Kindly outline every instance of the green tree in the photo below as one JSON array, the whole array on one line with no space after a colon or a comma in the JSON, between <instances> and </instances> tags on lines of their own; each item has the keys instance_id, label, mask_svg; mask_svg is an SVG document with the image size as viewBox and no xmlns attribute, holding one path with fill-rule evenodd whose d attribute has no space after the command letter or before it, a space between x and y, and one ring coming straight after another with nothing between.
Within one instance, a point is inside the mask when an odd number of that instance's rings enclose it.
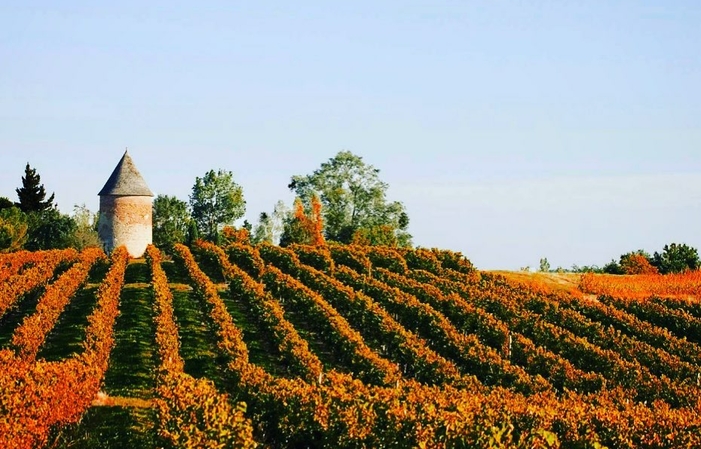
<instances>
[{"instance_id":1,"label":"green tree","mask_svg":"<svg viewBox=\"0 0 701 449\"><path fill-rule=\"evenodd\" d=\"M32 251L70 247L73 243L73 238L76 228L76 224L73 218L67 215L61 213L55 208L51 208L43 211L32 212L27 214L29 227L28 234L28 238L24 248Z\"/></svg>"},{"instance_id":2,"label":"green tree","mask_svg":"<svg viewBox=\"0 0 701 449\"><path fill-rule=\"evenodd\" d=\"M18 207L0 208L0 253L5 252L10 252L20 250L26 242L28 227L26 216Z\"/></svg>"},{"instance_id":3,"label":"green tree","mask_svg":"<svg viewBox=\"0 0 701 449\"><path fill-rule=\"evenodd\" d=\"M158 195L153 202L153 244L166 252L170 252L176 243L183 243L187 240L188 230L191 219L187 203L174 196L162 195Z\"/></svg>"},{"instance_id":4,"label":"green tree","mask_svg":"<svg viewBox=\"0 0 701 449\"><path fill-rule=\"evenodd\" d=\"M199 232L196 221L192 219L189 222L185 241L187 246L192 247L195 241L200 238Z\"/></svg>"},{"instance_id":5,"label":"green tree","mask_svg":"<svg viewBox=\"0 0 701 449\"><path fill-rule=\"evenodd\" d=\"M97 230L98 214L91 211L87 208L85 204L80 205L74 205L72 218L75 223L75 229L72 240L71 246L81 250L88 247L103 247L103 243L99 237Z\"/></svg>"},{"instance_id":6,"label":"green tree","mask_svg":"<svg viewBox=\"0 0 701 449\"><path fill-rule=\"evenodd\" d=\"M308 176L293 176L288 186L304 203L306 209L310 212L312 195L316 194L320 197L323 208L324 233L327 240L345 243L351 242L354 234L361 229L371 229L383 226L390 226L394 231L401 246L411 246L411 236L407 231L409 219L402 202L388 202L386 196L388 185L379 178L379 169L365 163L362 158L348 151L342 151L325 163Z\"/></svg>"},{"instance_id":7,"label":"green tree","mask_svg":"<svg viewBox=\"0 0 701 449\"><path fill-rule=\"evenodd\" d=\"M305 213L303 204L300 198L296 198L294 203L293 210L284 221L284 227L279 244L284 247L293 244L303 244L307 245L312 243L312 230L309 225L308 218Z\"/></svg>"},{"instance_id":8,"label":"green tree","mask_svg":"<svg viewBox=\"0 0 701 449\"><path fill-rule=\"evenodd\" d=\"M45 188L41 183L40 176L37 174L36 169L31 168L28 162L25 168L25 176L22 177L22 187L15 190L20 201L16 204L24 213L33 212L41 212L49 209L53 207L54 194L51 195L48 200L45 200L46 194Z\"/></svg>"},{"instance_id":9,"label":"green tree","mask_svg":"<svg viewBox=\"0 0 701 449\"><path fill-rule=\"evenodd\" d=\"M395 247L399 245L395 229L387 225L382 225L380 226L375 226L367 228L361 228L355 231L352 239L352 243L362 245L374 245Z\"/></svg>"},{"instance_id":10,"label":"green tree","mask_svg":"<svg viewBox=\"0 0 701 449\"><path fill-rule=\"evenodd\" d=\"M605 264L602 269L602 272L608 274L613 274L620 275L625 274L624 270L623 269L616 260L612 259L609 263Z\"/></svg>"},{"instance_id":11,"label":"green tree","mask_svg":"<svg viewBox=\"0 0 701 449\"><path fill-rule=\"evenodd\" d=\"M201 233L209 240L216 241L219 229L225 225L230 225L245 214L246 204L243 195L243 189L234 181L232 172L219 169L216 173L211 169L203 178L197 177L190 196L190 204L192 212L192 217L196 222Z\"/></svg>"},{"instance_id":12,"label":"green tree","mask_svg":"<svg viewBox=\"0 0 701 449\"><path fill-rule=\"evenodd\" d=\"M604 273L604 270L596 265L589 265L579 266L575 264L574 263L569 271L573 273Z\"/></svg>"},{"instance_id":13,"label":"green tree","mask_svg":"<svg viewBox=\"0 0 701 449\"><path fill-rule=\"evenodd\" d=\"M684 244L672 243L664 246L662 253L655 252L652 258L651 263L663 274L683 272L689 270L696 270L700 268L701 263L697 249Z\"/></svg>"},{"instance_id":14,"label":"green tree","mask_svg":"<svg viewBox=\"0 0 701 449\"><path fill-rule=\"evenodd\" d=\"M547 258L541 258L539 262L539 271L542 272L548 272L552 269L551 268L550 264Z\"/></svg>"},{"instance_id":15,"label":"green tree","mask_svg":"<svg viewBox=\"0 0 701 449\"><path fill-rule=\"evenodd\" d=\"M264 212L260 214L258 222L254 228L252 234L252 242L257 243L266 242L274 244L278 244L285 227L285 223L288 218L290 211L281 199L275 205L271 214Z\"/></svg>"},{"instance_id":16,"label":"green tree","mask_svg":"<svg viewBox=\"0 0 701 449\"><path fill-rule=\"evenodd\" d=\"M253 244L266 243L273 244L272 224L272 220L269 214L265 212L261 212L258 222L254 228L251 239Z\"/></svg>"},{"instance_id":17,"label":"green tree","mask_svg":"<svg viewBox=\"0 0 701 449\"><path fill-rule=\"evenodd\" d=\"M0 197L0 210L6 209L9 208L13 207L16 205L8 198L4 197Z\"/></svg>"}]
</instances>

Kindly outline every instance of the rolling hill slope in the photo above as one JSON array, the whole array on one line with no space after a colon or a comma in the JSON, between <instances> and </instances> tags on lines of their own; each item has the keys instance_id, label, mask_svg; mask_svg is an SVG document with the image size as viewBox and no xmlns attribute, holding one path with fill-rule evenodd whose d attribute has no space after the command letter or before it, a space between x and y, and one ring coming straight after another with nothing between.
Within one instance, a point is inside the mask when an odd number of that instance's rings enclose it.
<instances>
[{"instance_id":1,"label":"rolling hill slope","mask_svg":"<svg viewBox=\"0 0 701 449\"><path fill-rule=\"evenodd\" d=\"M224 249L201 241L193 249L177 245L173 262L150 246L146 260L127 260L123 251L114 251L109 261L95 252L32 253L0 256L1 304L5 305L0 320L0 437L3 447L230 447L641 447L692 447L700 445L701 317L694 302L584 295L573 287L547 288L494 273L478 272L462 255L450 251L331 245L327 247L231 244Z\"/></svg>"}]
</instances>

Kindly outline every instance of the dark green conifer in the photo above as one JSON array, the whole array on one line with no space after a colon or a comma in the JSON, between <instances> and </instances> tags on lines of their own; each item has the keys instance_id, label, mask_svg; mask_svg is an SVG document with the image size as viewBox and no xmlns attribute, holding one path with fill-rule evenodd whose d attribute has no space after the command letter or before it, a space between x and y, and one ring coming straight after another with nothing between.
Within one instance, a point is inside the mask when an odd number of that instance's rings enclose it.
<instances>
[{"instance_id":1,"label":"dark green conifer","mask_svg":"<svg viewBox=\"0 0 701 449\"><path fill-rule=\"evenodd\" d=\"M19 200L16 204L24 213L33 212L40 212L49 209L53 207L54 193L45 202L46 192L44 187L40 180L40 176L36 173L36 169L31 168L28 162L25 168L25 176L22 177L22 187L16 189Z\"/></svg>"}]
</instances>

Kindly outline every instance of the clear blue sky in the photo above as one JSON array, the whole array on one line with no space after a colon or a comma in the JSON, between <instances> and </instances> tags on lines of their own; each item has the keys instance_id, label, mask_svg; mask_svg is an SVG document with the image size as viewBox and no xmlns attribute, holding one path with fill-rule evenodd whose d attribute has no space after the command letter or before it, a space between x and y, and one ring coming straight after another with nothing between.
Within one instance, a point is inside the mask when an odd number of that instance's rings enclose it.
<instances>
[{"instance_id":1,"label":"clear blue sky","mask_svg":"<svg viewBox=\"0 0 701 449\"><path fill-rule=\"evenodd\" d=\"M701 247L701 7L700 1L511 1L202 2L156 1L85 2L7 1L0 3L0 195L14 199L26 161L36 168L64 212L78 202L97 210L98 193L126 146L153 191L186 199L196 176L217 168L231 170L244 189L250 222L280 199L293 199L286 187L292 174L308 174L342 149L350 150L381 170L381 177L390 184L389 198L406 203L415 244L461 250L481 268L537 267L539 258L547 256L552 265L602 264L626 251L642 248L653 251L672 241Z\"/></svg>"}]
</instances>

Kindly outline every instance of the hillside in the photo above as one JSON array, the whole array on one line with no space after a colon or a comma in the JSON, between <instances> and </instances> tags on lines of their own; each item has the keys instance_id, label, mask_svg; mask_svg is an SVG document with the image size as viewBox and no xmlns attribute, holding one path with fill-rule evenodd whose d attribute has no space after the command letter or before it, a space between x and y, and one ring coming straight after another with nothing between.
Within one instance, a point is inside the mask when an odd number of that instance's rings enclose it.
<instances>
[{"instance_id":1,"label":"hillside","mask_svg":"<svg viewBox=\"0 0 701 449\"><path fill-rule=\"evenodd\" d=\"M541 290L545 293L558 292L563 292L568 294L577 295L581 293L580 286L582 274L574 273L540 272L510 271L493 270L489 272L505 277L508 280L532 289Z\"/></svg>"},{"instance_id":2,"label":"hillside","mask_svg":"<svg viewBox=\"0 0 701 449\"><path fill-rule=\"evenodd\" d=\"M3 447L244 447L589 447L696 447L700 445L701 307L693 300L599 296L579 292L579 277L476 271L464 256L449 251L352 246L282 248L235 243L223 248L202 242L192 249L177 245L172 262L150 246L146 260L128 260L122 249L107 257L95 250L0 254L0 442Z\"/></svg>"}]
</instances>

